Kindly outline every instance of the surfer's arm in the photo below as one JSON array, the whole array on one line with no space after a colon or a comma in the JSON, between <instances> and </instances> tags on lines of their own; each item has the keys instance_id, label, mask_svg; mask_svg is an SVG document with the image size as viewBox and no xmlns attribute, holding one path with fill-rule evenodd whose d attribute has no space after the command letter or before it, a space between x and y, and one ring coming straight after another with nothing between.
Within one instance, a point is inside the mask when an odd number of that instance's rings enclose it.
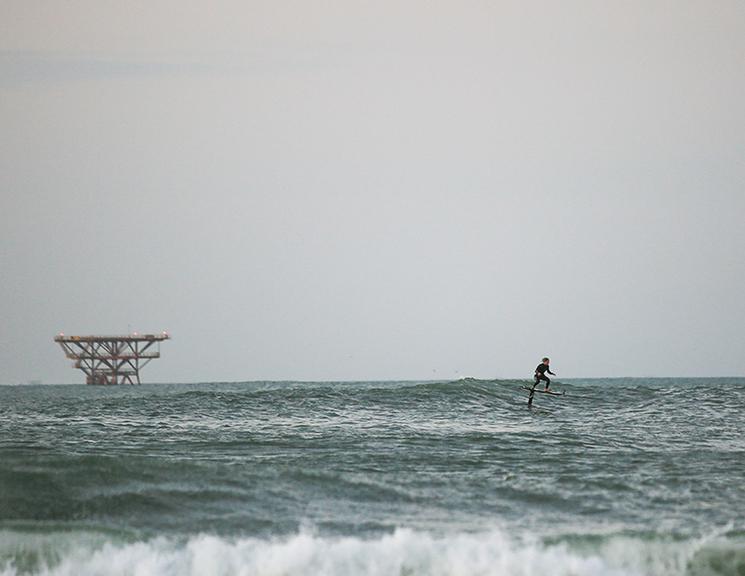
<instances>
[{"instance_id":1,"label":"surfer's arm","mask_svg":"<svg viewBox=\"0 0 745 576\"><path fill-rule=\"evenodd\" d=\"M556 376L554 375L557 375L549 370L547 370L548 374Z\"/></svg>"}]
</instances>

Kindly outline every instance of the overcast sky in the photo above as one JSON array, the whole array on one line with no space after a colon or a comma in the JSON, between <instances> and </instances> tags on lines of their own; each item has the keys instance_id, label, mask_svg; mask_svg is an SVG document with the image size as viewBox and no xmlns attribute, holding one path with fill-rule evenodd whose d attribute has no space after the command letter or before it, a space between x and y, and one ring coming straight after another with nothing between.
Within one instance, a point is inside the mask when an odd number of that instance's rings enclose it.
<instances>
[{"instance_id":1,"label":"overcast sky","mask_svg":"<svg viewBox=\"0 0 745 576\"><path fill-rule=\"evenodd\" d=\"M84 382L52 340L55 335L170 331L174 339L162 345L162 358L143 370L143 380L164 382L272 379L395 379L527 377L544 354L560 376L745 375L745 3L739 1L535 2L316 1L151 2L3 0L0 11L0 384Z\"/></svg>"}]
</instances>

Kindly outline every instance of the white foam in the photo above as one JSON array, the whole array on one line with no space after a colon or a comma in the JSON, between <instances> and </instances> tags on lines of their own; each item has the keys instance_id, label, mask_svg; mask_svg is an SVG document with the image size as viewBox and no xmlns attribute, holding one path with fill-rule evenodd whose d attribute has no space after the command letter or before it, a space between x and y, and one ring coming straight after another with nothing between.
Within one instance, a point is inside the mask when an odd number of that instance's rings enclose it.
<instances>
[{"instance_id":1,"label":"white foam","mask_svg":"<svg viewBox=\"0 0 745 576\"><path fill-rule=\"evenodd\" d=\"M31 572L24 571L12 561L0 561L0 575L19 576L26 574L45 576L292 576L300 575L335 576L401 575L412 576L571 576L676 576L684 574L689 561L700 545L693 542L644 542L634 538L613 537L590 551L578 552L563 544L544 546L536 542L517 542L498 530L477 534L460 534L438 537L401 528L392 534L377 539L343 538L326 538L304 533L281 539L264 539L250 538L232 540L205 535L181 543L164 538L125 544L62 533L24 540L25 554L37 547L56 548L53 554L45 554L46 561L36 561ZM7 533L0 533L0 558L12 558L20 552L18 537L12 545ZM39 541L45 538L56 538L54 543ZM63 545L60 539L70 540Z\"/></svg>"}]
</instances>

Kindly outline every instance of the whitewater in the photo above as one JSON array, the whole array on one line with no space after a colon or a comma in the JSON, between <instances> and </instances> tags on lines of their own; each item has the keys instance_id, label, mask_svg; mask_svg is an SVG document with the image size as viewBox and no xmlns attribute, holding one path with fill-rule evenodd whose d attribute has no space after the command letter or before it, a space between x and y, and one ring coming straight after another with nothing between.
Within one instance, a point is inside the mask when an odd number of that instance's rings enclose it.
<instances>
[{"instance_id":1,"label":"whitewater","mask_svg":"<svg viewBox=\"0 0 745 576\"><path fill-rule=\"evenodd\" d=\"M565 381L554 386L567 396L538 395L529 411L523 381L465 379L453 382L260 382L144 385L131 387L55 386L0 386L0 575L101 576L240 575L627 575L744 575L745 563L745 378L701 378L697 379L602 379Z\"/></svg>"}]
</instances>

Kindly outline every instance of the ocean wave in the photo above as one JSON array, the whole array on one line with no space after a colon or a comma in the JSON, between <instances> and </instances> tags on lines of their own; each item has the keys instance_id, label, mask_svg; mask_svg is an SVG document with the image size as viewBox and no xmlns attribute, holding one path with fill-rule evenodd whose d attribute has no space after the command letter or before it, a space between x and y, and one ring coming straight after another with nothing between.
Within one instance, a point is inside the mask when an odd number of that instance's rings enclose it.
<instances>
[{"instance_id":1,"label":"ocean wave","mask_svg":"<svg viewBox=\"0 0 745 576\"><path fill-rule=\"evenodd\" d=\"M600 537L576 537L545 544L530 538L515 538L498 529L480 533L462 533L446 536L399 529L388 535L374 539L321 537L309 532L273 539L243 538L229 539L204 534L181 541L162 537L144 541L116 541L109 535L85 532L25 533L17 531L0 531L0 576L38 575L43 576L248 576L341 575L516 576L550 575L585 576L733 576L745 572L745 547L741 541L715 534L695 539L676 539L671 537L612 535Z\"/></svg>"}]
</instances>

